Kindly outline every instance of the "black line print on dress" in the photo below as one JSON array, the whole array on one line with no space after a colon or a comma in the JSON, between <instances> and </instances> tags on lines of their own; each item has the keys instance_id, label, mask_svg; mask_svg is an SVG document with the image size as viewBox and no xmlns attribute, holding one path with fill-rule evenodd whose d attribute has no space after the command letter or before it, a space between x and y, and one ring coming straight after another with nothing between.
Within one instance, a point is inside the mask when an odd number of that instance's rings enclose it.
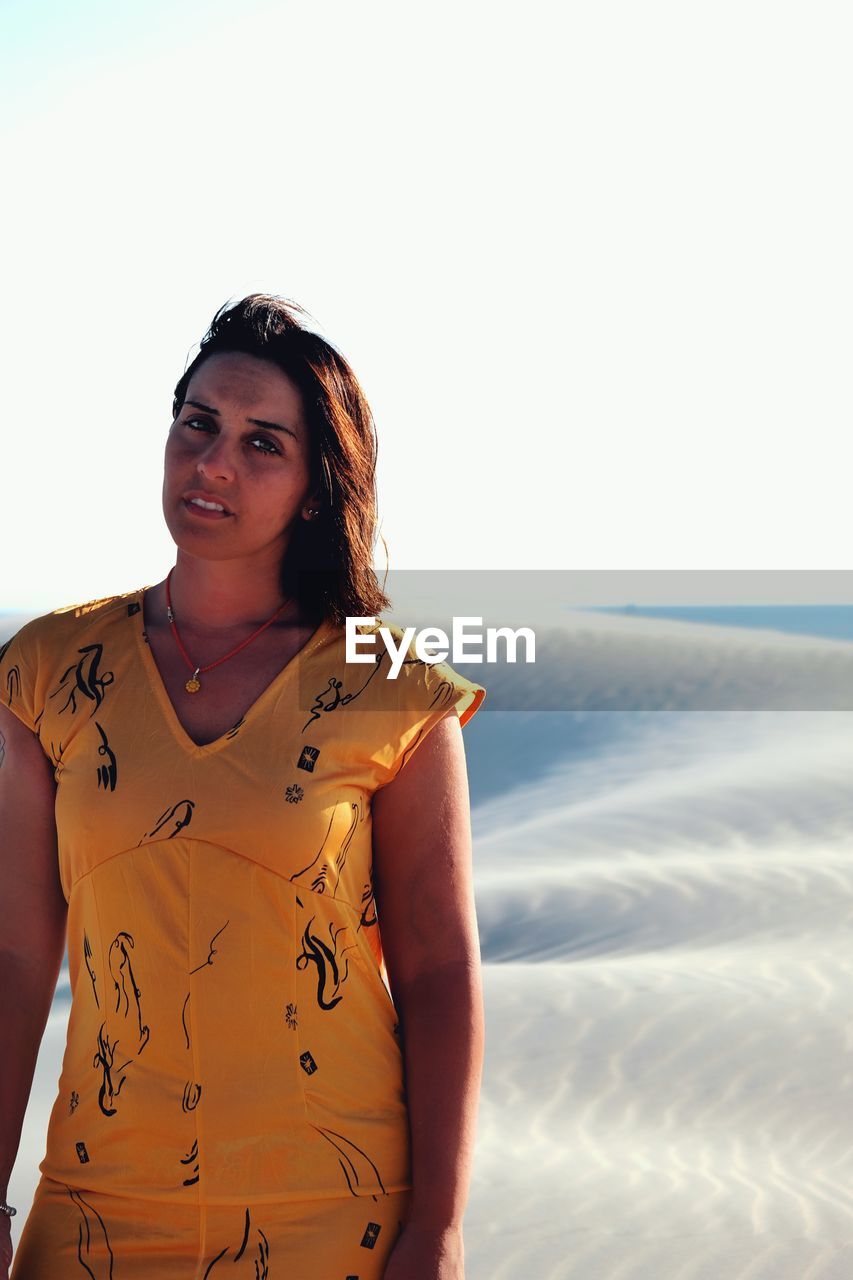
<instances>
[{"instance_id":1,"label":"black line print on dress","mask_svg":"<svg viewBox=\"0 0 853 1280\"><path fill-rule=\"evenodd\" d=\"M20 669L18 665L14 664L9 669L6 674L6 699L7 705L11 708L13 704L14 697L21 695L21 686ZM10 639L0 650L0 662L2 662L3 656L11 643Z\"/></svg>"},{"instance_id":2,"label":"black line print on dress","mask_svg":"<svg viewBox=\"0 0 853 1280\"><path fill-rule=\"evenodd\" d=\"M114 1257L105 1223L101 1216L83 1197L79 1191L65 1185L71 1199L77 1206L82 1216L82 1221L78 1225L78 1235L77 1258L83 1268L93 1280L112 1280Z\"/></svg>"},{"instance_id":3,"label":"black line print on dress","mask_svg":"<svg viewBox=\"0 0 853 1280\"><path fill-rule=\"evenodd\" d=\"M257 1233L260 1238L257 1244L257 1255L254 1259L254 1274L255 1280L268 1280L269 1274L269 1263L270 1249L268 1240L264 1232L256 1226ZM244 1256L248 1243L250 1228L250 1211L246 1207L242 1241L233 1258L232 1262L237 1262ZM204 1280L207 1280L216 1264L223 1259L228 1252L227 1245L209 1263L204 1273ZM253 1261L247 1254L247 1262Z\"/></svg>"},{"instance_id":4,"label":"black line print on dress","mask_svg":"<svg viewBox=\"0 0 853 1280\"><path fill-rule=\"evenodd\" d=\"M182 1110L186 1113L195 1109L200 1099L202 1091L202 1084L191 1081L188 1081L185 1086L182 1101Z\"/></svg>"},{"instance_id":5,"label":"black line print on dress","mask_svg":"<svg viewBox=\"0 0 853 1280\"><path fill-rule=\"evenodd\" d=\"M372 927L377 924L375 893L373 877L373 867L371 862L368 880L365 884L362 891L359 929Z\"/></svg>"},{"instance_id":6,"label":"black line print on dress","mask_svg":"<svg viewBox=\"0 0 853 1280\"><path fill-rule=\"evenodd\" d=\"M185 1165L193 1164L193 1170L194 1176L183 1180L182 1186L190 1186L198 1183L199 1179L198 1146L198 1141L196 1137L193 1143L191 1150L186 1156L181 1158L181 1163Z\"/></svg>"},{"instance_id":7,"label":"black line print on dress","mask_svg":"<svg viewBox=\"0 0 853 1280\"><path fill-rule=\"evenodd\" d=\"M380 654L371 671L361 687L352 692L341 694L343 683L341 679L333 675L329 677L326 687L314 696L314 701L310 709L310 715L302 730L303 734L310 725L322 715L348 705L362 693L379 672L386 657L390 666L390 656L386 651Z\"/></svg>"},{"instance_id":8,"label":"black line print on dress","mask_svg":"<svg viewBox=\"0 0 853 1280\"><path fill-rule=\"evenodd\" d=\"M319 1007L325 1010L331 1010L343 999L340 990L348 975L350 963L345 958L347 951L356 949L356 943L344 948L338 956L337 943L340 934L347 931L350 926L342 925L335 933L334 922L329 922L329 931L332 942L331 947L319 937L311 934L310 929L315 917L312 916L305 928L303 935L303 948L296 960L297 969L302 972L310 962L317 966L317 999ZM340 973L340 960L344 961L343 974Z\"/></svg>"},{"instance_id":9,"label":"black line print on dress","mask_svg":"<svg viewBox=\"0 0 853 1280\"><path fill-rule=\"evenodd\" d=\"M256 1233L260 1235L260 1239L257 1243L257 1259L255 1263L255 1280L269 1280L269 1241L259 1227Z\"/></svg>"},{"instance_id":10,"label":"black line print on dress","mask_svg":"<svg viewBox=\"0 0 853 1280\"><path fill-rule=\"evenodd\" d=\"M239 1248L235 1257L235 1261L241 1257L245 1251L248 1241L250 1226L250 1215L248 1206L245 1211L245 1215L243 1237Z\"/></svg>"},{"instance_id":11,"label":"black line print on dress","mask_svg":"<svg viewBox=\"0 0 853 1280\"><path fill-rule=\"evenodd\" d=\"M241 716L239 720L235 724L225 735L226 739L233 739L237 734L245 722L245 716Z\"/></svg>"},{"instance_id":12,"label":"black line print on dress","mask_svg":"<svg viewBox=\"0 0 853 1280\"><path fill-rule=\"evenodd\" d=\"M331 897L335 898L340 879L347 857L348 848L355 830L362 817L359 802L350 802L351 812L350 825L340 849L331 861L322 859L322 855L338 810L338 804L333 809L327 830L319 850L311 862L304 868L288 878L291 883L299 883L303 877L314 871L310 883L305 883L303 887L310 887L313 892L323 894L331 887Z\"/></svg>"},{"instance_id":13,"label":"black line print on dress","mask_svg":"<svg viewBox=\"0 0 853 1280\"><path fill-rule=\"evenodd\" d=\"M51 759L54 765L56 781L58 781L65 767L63 759L64 752L67 744L63 745L60 741L58 750L51 739L50 748L50 753Z\"/></svg>"},{"instance_id":14,"label":"black line print on dress","mask_svg":"<svg viewBox=\"0 0 853 1280\"><path fill-rule=\"evenodd\" d=\"M105 1028L107 1023L103 1022L98 1033L98 1049L93 1060L93 1067L102 1067L103 1075L98 1097L98 1103L102 1113L108 1116L116 1114L117 1107L107 1104L107 1099L111 1105L119 1095L127 1074L122 1074L115 1088L113 1079L123 1072L133 1059L129 1059L118 1068L113 1067L115 1053L119 1040L111 1042Z\"/></svg>"},{"instance_id":15,"label":"black line print on dress","mask_svg":"<svg viewBox=\"0 0 853 1280\"><path fill-rule=\"evenodd\" d=\"M6 673L7 704L11 709L15 695L20 696L22 691L21 686L20 668L17 664L13 664ZM16 636L13 636L0 647L0 664L1 666L6 653ZM34 726L37 730L44 712L44 711L43 710L34 718Z\"/></svg>"},{"instance_id":16,"label":"black line print on dress","mask_svg":"<svg viewBox=\"0 0 853 1280\"><path fill-rule=\"evenodd\" d=\"M147 1043L150 1035L150 1027L143 1024L140 1000L141 990L137 984L133 973L128 946L132 949L135 945L132 935L125 931L120 931L110 945L108 957L108 964L116 992L116 1013L120 1010L122 995L124 999L124 1015L126 1019L130 1006L125 974L129 979L136 1007L139 1038L138 1046L135 1052L140 1053ZM118 978L114 969L115 951L119 957L117 965Z\"/></svg>"},{"instance_id":17,"label":"black line print on dress","mask_svg":"<svg viewBox=\"0 0 853 1280\"><path fill-rule=\"evenodd\" d=\"M181 1019L186 1041L186 1048L190 1050L190 1038L186 1021L186 1008L190 998L190 993L188 990L182 1009Z\"/></svg>"},{"instance_id":18,"label":"black line print on dress","mask_svg":"<svg viewBox=\"0 0 853 1280\"><path fill-rule=\"evenodd\" d=\"M93 992L96 1002L96 1006L100 1008L99 998L97 993L96 984L97 979L94 971L89 962L90 958L93 954L91 945L86 932L84 928L84 956L85 964L91 980Z\"/></svg>"},{"instance_id":19,"label":"black line print on dress","mask_svg":"<svg viewBox=\"0 0 853 1280\"><path fill-rule=\"evenodd\" d=\"M114 674L111 670L98 674L98 667L103 655L103 645L98 642L77 649L78 653L82 655L79 661L70 665L61 677L58 688L49 695L52 699L62 693L68 693L66 701L59 709L60 715L71 706L72 715L77 713L77 699L80 695L94 703L90 714L93 714L104 698L104 689L114 682ZM74 680L68 680L73 670Z\"/></svg>"},{"instance_id":20,"label":"black line print on dress","mask_svg":"<svg viewBox=\"0 0 853 1280\"><path fill-rule=\"evenodd\" d=\"M429 715L435 707L450 705L453 701L455 693L455 686L446 679L442 679L436 687L435 692L430 703L427 714ZM414 738L408 745L401 756L398 771L404 766L409 756L414 750L427 729L427 725L423 724Z\"/></svg>"},{"instance_id":21,"label":"black line print on dress","mask_svg":"<svg viewBox=\"0 0 853 1280\"><path fill-rule=\"evenodd\" d=\"M109 745L107 736L102 726L96 720L95 724L101 736L102 742L98 749L98 755L107 758L108 764L98 765L97 773L99 790L102 786L106 790L115 791L117 780L117 758Z\"/></svg>"},{"instance_id":22,"label":"black line print on dress","mask_svg":"<svg viewBox=\"0 0 853 1280\"><path fill-rule=\"evenodd\" d=\"M209 944L208 957L189 972L192 974L197 972L207 965L212 965L213 961L213 956L219 952L214 945L215 941L227 926L230 920L226 920L225 924L212 936Z\"/></svg>"},{"instance_id":23,"label":"black line print on dress","mask_svg":"<svg viewBox=\"0 0 853 1280\"><path fill-rule=\"evenodd\" d=\"M214 945L216 939L223 931L229 922L227 919L225 923L210 939L208 955L206 959L190 971L191 974L197 972L208 965L212 965L213 961L213 956L219 952ZM186 1048L190 1049L190 1039L186 1019L186 1012L191 993L189 990L182 1007L181 1019L186 1041Z\"/></svg>"},{"instance_id":24,"label":"black line print on dress","mask_svg":"<svg viewBox=\"0 0 853 1280\"><path fill-rule=\"evenodd\" d=\"M378 1168L366 1153L355 1144L341 1135L328 1129L312 1125L314 1129L332 1145L338 1153L338 1162L342 1170L351 1194L358 1195L356 1188L362 1184L362 1178L366 1181L370 1181L372 1172L384 1195L388 1194L382 1181ZM378 1198L375 1193L371 1193L374 1200Z\"/></svg>"},{"instance_id":25,"label":"black line print on dress","mask_svg":"<svg viewBox=\"0 0 853 1280\"><path fill-rule=\"evenodd\" d=\"M21 702L21 689L20 668L16 664L9 668L6 676L7 704L11 709L16 694ZM33 725L37 732L44 712L43 708L34 718ZM0 650L0 663L11 641L10 639Z\"/></svg>"},{"instance_id":26,"label":"black line print on dress","mask_svg":"<svg viewBox=\"0 0 853 1280\"><path fill-rule=\"evenodd\" d=\"M337 870L337 876L336 889L340 882L340 878L347 860L348 850L354 834L357 827L364 817L360 801L350 802L350 824L335 862Z\"/></svg>"},{"instance_id":27,"label":"black line print on dress","mask_svg":"<svg viewBox=\"0 0 853 1280\"><path fill-rule=\"evenodd\" d=\"M195 802L187 798L174 803L171 807L163 811L151 831L144 834L138 843L139 846L146 840L155 836L173 819L175 828L164 838L174 838L179 832L190 824L194 812Z\"/></svg>"}]
</instances>

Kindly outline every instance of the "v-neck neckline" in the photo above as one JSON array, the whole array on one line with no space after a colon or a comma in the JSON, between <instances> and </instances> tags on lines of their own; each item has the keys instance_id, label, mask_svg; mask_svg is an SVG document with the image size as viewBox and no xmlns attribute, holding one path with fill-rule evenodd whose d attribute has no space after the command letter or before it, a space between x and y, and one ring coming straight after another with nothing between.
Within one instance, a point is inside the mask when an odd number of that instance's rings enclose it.
<instances>
[{"instance_id":1,"label":"v-neck neckline","mask_svg":"<svg viewBox=\"0 0 853 1280\"><path fill-rule=\"evenodd\" d=\"M194 741L181 723L165 685L146 636L144 613L144 593L152 587L144 586L134 592L139 606L132 616L135 636L149 687L153 691L174 737L182 748L190 754L201 756L215 753L232 740L234 725L213 741L201 744ZM317 648L332 631L332 622L325 616L307 641L275 675L237 722L242 725L254 718L264 704L292 679L298 661Z\"/></svg>"}]
</instances>

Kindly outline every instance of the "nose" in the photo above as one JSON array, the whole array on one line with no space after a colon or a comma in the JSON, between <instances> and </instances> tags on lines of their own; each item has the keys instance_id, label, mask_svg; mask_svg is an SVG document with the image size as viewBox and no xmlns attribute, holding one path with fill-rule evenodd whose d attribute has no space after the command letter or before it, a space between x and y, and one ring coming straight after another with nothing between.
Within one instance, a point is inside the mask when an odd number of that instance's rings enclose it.
<instances>
[{"instance_id":1,"label":"nose","mask_svg":"<svg viewBox=\"0 0 853 1280\"><path fill-rule=\"evenodd\" d=\"M200 476L210 479L230 481L234 476L234 465L231 456L231 447L222 433L221 433L211 437L207 446L199 456L197 460L197 470Z\"/></svg>"}]
</instances>

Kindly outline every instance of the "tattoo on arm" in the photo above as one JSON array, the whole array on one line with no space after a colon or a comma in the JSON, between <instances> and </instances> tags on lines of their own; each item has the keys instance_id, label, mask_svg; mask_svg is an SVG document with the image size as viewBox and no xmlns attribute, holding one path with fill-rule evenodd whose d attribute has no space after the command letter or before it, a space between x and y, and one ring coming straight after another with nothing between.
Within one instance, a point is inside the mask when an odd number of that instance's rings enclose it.
<instances>
[{"instance_id":1,"label":"tattoo on arm","mask_svg":"<svg viewBox=\"0 0 853 1280\"><path fill-rule=\"evenodd\" d=\"M0 768L2 768L5 756L5 746L6 740L1 730L0 733Z\"/></svg>"}]
</instances>

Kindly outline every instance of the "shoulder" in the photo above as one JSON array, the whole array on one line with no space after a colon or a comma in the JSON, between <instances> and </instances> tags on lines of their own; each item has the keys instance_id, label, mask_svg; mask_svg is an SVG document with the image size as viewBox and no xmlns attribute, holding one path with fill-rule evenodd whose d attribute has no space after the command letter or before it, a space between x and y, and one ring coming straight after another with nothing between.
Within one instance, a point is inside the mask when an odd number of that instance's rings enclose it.
<instances>
[{"instance_id":1,"label":"shoulder","mask_svg":"<svg viewBox=\"0 0 853 1280\"><path fill-rule=\"evenodd\" d=\"M43 712L47 688L72 664L80 659L80 651L100 640L105 624L138 609L138 592L132 591L96 599L66 604L21 622L13 616L5 619L3 639L0 645L0 695L5 703L32 730L38 725Z\"/></svg>"},{"instance_id":2,"label":"shoulder","mask_svg":"<svg viewBox=\"0 0 853 1280\"><path fill-rule=\"evenodd\" d=\"M377 651L387 653L385 675L388 683L397 688L400 704L412 710L417 717L439 718L444 711L454 706L463 725L476 713L486 696L486 687L462 674L451 666L433 639L424 644L426 637L419 636L417 628L411 625L404 626L377 619Z\"/></svg>"},{"instance_id":3,"label":"shoulder","mask_svg":"<svg viewBox=\"0 0 853 1280\"><path fill-rule=\"evenodd\" d=\"M487 696L485 686L459 673L444 659L431 661L414 627L395 624L379 617L374 624L360 624L357 630L366 642L358 645L358 652L370 655L370 663L347 664L346 687L357 688L368 696L361 704L365 710L379 711L379 715L365 717L365 723L371 731L373 758L379 768L382 786L395 776L437 723L449 712L455 710L461 725L466 725Z\"/></svg>"},{"instance_id":4,"label":"shoulder","mask_svg":"<svg viewBox=\"0 0 853 1280\"><path fill-rule=\"evenodd\" d=\"M20 660L33 662L50 654L54 649L61 648L78 637L83 638L107 619L116 615L124 616L138 610L138 591L131 591L106 597L63 605L31 618L15 627L16 618L12 615L4 619L4 641L0 646L0 665L12 649Z\"/></svg>"}]
</instances>

